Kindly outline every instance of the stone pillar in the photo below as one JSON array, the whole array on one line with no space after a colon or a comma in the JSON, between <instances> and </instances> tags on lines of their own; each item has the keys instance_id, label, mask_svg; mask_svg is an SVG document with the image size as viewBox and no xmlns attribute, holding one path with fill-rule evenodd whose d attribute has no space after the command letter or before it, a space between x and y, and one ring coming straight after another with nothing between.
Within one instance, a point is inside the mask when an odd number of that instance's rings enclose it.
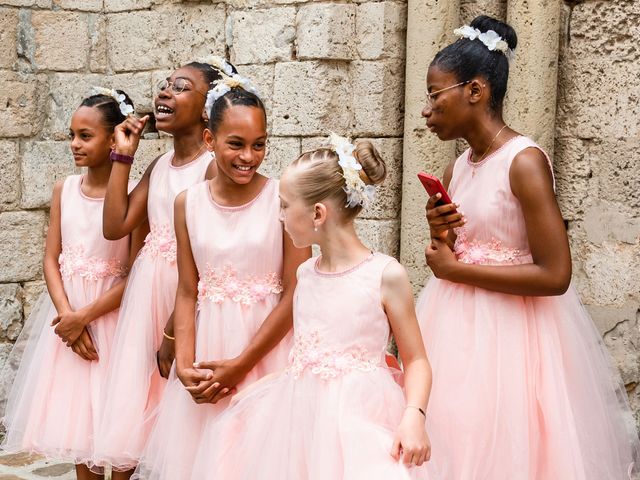
<instances>
[{"instance_id":1,"label":"stone pillar","mask_svg":"<svg viewBox=\"0 0 640 480\"><path fill-rule=\"evenodd\" d=\"M507 21L517 31L518 39L515 61L512 63L505 107L505 119L511 127L533 138L552 156L554 147L559 43L561 0L536 0L525 2L518 0L509 0L507 8Z\"/></svg>"},{"instance_id":2,"label":"stone pillar","mask_svg":"<svg viewBox=\"0 0 640 480\"><path fill-rule=\"evenodd\" d=\"M424 258L424 249L428 236L428 228L425 217L425 209L427 195L416 176L419 171L423 170L441 177L445 167L455 154L455 142L442 142L427 129L421 114L425 99L427 69L432 59L440 49L453 40L453 30L458 26L460 6L459 0L440 1L436 0L408 0L408 23L407 30L405 104L401 233L400 257L408 272L416 291L422 285L427 274Z\"/></svg>"}]
</instances>

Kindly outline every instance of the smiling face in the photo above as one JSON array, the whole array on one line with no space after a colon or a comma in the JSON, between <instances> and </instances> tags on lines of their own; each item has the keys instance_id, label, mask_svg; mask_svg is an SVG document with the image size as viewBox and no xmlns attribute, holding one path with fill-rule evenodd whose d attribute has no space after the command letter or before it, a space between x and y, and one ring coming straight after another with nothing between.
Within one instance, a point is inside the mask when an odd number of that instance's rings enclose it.
<instances>
[{"instance_id":1,"label":"smiling face","mask_svg":"<svg viewBox=\"0 0 640 480\"><path fill-rule=\"evenodd\" d=\"M109 154L114 141L114 134L104 125L102 115L98 109L93 107L81 106L74 113L71 119L69 134L71 142L71 149L76 167L92 167L97 166L109 161Z\"/></svg>"},{"instance_id":2,"label":"smiling face","mask_svg":"<svg viewBox=\"0 0 640 480\"><path fill-rule=\"evenodd\" d=\"M265 114L263 110L257 107L240 105L230 105L224 111L222 119L215 132L205 130L205 141L210 151L214 151L218 170L218 175L235 183L243 185L250 183L265 156L267 135Z\"/></svg>"},{"instance_id":3,"label":"smiling face","mask_svg":"<svg viewBox=\"0 0 640 480\"><path fill-rule=\"evenodd\" d=\"M155 99L155 116L157 129L172 134L191 128L195 125L204 125L203 110L206 97L209 86L203 74L195 68L189 67L182 67L175 71L171 76L166 79L172 85L159 91ZM174 91L175 87L184 88L179 94Z\"/></svg>"}]
</instances>

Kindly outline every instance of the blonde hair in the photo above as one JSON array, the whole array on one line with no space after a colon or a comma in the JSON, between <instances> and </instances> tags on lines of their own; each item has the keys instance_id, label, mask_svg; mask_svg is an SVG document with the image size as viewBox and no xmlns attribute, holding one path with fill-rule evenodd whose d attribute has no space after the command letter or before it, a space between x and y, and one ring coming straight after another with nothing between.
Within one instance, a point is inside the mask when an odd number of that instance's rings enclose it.
<instances>
[{"instance_id":1,"label":"blonde hair","mask_svg":"<svg viewBox=\"0 0 640 480\"><path fill-rule=\"evenodd\" d=\"M334 150L327 148L320 148L303 154L291 163L290 167L301 167L296 178L296 190L303 200L310 205L329 199L335 200L337 204L344 207L345 218L350 220L356 217L362 209L361 205L347 207L347 194L344 188L346 184L342 169L338 163L339 159L338 155ZM360 177L366 185L377 185L383 182L387 174L386 164L373 144L369 141L358 141L355 146L354 156L361 166Z\"/></svg>"}]
</instances>

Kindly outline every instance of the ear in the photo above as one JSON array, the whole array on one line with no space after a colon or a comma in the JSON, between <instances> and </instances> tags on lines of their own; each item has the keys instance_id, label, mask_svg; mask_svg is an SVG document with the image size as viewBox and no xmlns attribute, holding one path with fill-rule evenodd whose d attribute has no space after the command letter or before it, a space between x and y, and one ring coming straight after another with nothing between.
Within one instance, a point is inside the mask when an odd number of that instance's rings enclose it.
<instances>
[{"instance_id":1,"label":"ear","mask_svg":"<svg viewBox=\"0 0 640 480\"><path fill-rule=\"evenodd\" d=\"M313 209L314 216L313 221L314 227L317 228L321 227L325 223L327 219L327 210L326 206L322 203L315 203Z\"/></svg>"},{"instance_id":2,"label":"ear","mask_svg":"<svg viewBox=\"0 0 640 480\"><path fill-rule=\"evenodd\" d=\"M487 84L482 82L477 79L473 79L468 86L468 90L470 93L469 99L470 103L474 104L480 102L483 98L488 100L490 95L490 91Z\"/></svg>"},{"instance_id":3,"label":"ear","mask_svg":"<svg viewBox=\"0 0 640 480\"><path fill-rule=\"evenodd\" d=\"M108 143L110 144L110 150L115 151L116 145L115 137L115 133L111 133L108 139Z\"/></svg>"},{"instance_id":4,"label":"ear","mask_svg":"<svg viewBox=\"0 0 640 480\"><path fill-rule=\"evenodd\" d=\"M203 139L205 144L208 151L213 152L214 150L215 141L215 137L213 133L207 128L205 128L203 132Z\"/></svg>"}]
</instances>

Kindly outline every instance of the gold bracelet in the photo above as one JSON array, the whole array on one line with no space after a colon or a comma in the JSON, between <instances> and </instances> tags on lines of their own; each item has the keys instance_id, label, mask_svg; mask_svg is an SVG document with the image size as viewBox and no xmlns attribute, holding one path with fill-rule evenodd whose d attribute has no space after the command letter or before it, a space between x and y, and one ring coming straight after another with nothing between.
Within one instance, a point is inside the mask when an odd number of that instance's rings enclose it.
<instances>
[{"instance_id":1,"label":"gold bracelet","mask_svg":"<svg viewBox=\"0 0 640 480\"><path fill-rule=\"evenodd\" d=\"M163 335L166 339L170 340L175 341L175 337L168 335L163 329Z\"/></svg>"},{"instance_id":2,"label":"gold bracelet","mask_svg":"<svg viewBox=\"0 0 640 480\"><path fill-rule=\"evenodd\" d=\"M426 414L424 410L418 406L412 405L406 405L406 408L412 408L417 409L426 419Z\"/></svg>"}]
</instances>

